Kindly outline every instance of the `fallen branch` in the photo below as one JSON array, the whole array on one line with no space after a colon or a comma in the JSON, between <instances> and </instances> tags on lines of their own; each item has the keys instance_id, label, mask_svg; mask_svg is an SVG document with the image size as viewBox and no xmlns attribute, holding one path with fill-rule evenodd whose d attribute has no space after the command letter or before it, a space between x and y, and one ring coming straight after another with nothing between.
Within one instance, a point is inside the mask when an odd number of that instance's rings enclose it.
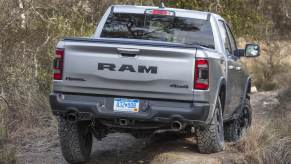
<instances>
[{"instance_id":1,"label":"fallen branch","mask_svg":"<svg viewBox=\"0 0 291 164\"><path fill-rule=\"evenodd\" d=\"M6 104L9 109L9 105L10 106L8 102L4 97L5 96L0 95L0 99L2 99Z\"/></svg>"}]
</instances>

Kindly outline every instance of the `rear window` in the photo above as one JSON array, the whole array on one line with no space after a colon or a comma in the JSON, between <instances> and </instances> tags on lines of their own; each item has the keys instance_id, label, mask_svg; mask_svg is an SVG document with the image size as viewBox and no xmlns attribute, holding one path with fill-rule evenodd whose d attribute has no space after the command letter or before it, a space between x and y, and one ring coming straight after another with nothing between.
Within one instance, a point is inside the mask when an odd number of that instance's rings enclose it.
<instances>
[{"instance_id":1,"label":"rear window","mask_svg":"<svg viewBox=\"0 0 291 164\"><path fill-rule=\"evenodd\" d=\"M133 14L122 13L111 13L106 22L101 34L101 38L116 38L137 39L159 41L178 43L194 45L199 45L210 48L214 48L214 40L211 25L209 21L205 20L190 18L179 17L160 15Z\"/></svg>"}]
</instances>

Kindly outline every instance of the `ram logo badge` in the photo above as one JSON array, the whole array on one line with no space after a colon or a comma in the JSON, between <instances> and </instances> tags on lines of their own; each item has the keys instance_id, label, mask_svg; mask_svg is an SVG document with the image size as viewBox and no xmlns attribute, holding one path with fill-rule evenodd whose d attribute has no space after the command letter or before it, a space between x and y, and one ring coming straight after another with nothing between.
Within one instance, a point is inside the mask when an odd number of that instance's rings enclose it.
<instances>
[{"instance_id":1,"label":"ram logo badge","mask_svg":"<svg viewBox=\"0 0 291 164\"><path fill-rule=\"evenodd\" d=\"M126 72L124 71L133 72L144 73L157 74L158 68L159 67L153 66L149 66L139 65L136 67L135 67L132 65L130 65L124 64L119 67L118 68L115 64L107 63L98 63L98 70L106 70L113 71Z\"/></svg>"}]
</instances>

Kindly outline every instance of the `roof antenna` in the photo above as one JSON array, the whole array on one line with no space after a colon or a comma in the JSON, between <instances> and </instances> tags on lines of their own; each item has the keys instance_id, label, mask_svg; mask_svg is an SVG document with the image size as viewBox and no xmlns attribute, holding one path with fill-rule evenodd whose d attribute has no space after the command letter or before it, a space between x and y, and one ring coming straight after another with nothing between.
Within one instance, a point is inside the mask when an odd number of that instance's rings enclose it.
<instances>
[{"instance_id":1,"label":"roof antenna","mask_svg":"<svg viewBox=\"0 0 291 164\"><path fill-rule=\"evenodd\" d=\"M164 0L161 0L160 3L159 8L165 8Z\"/></svg>"}]
</instances>

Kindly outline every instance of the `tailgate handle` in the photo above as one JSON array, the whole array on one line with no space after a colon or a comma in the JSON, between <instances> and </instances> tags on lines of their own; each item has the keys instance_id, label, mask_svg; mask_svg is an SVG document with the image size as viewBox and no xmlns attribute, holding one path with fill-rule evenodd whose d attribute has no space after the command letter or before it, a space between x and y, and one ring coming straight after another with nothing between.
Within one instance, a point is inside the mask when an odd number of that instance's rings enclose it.
<instances>
[{"instance_id":1,"label":"tailgate handle","mask_svg":"<svg viewBox=\"0 0 291 164\"><path fill-rule=\"evenodd\" d=\"M120 52L121 56L126 57L136 57L136 54L131 54L125 53L121 53Z\"/></svg>"},{"instance_id":2,"label":"tailgate handle","mask_svg":"<svg viewBox=\"0 0 291 164\"><path fill-rule=\"evenodd\" d=\"M131 49L117 48L118 53L122 55L124 57L136 57L137 53L138 55L140 51L139 49Z\"/></svg>"}]
</instances>

